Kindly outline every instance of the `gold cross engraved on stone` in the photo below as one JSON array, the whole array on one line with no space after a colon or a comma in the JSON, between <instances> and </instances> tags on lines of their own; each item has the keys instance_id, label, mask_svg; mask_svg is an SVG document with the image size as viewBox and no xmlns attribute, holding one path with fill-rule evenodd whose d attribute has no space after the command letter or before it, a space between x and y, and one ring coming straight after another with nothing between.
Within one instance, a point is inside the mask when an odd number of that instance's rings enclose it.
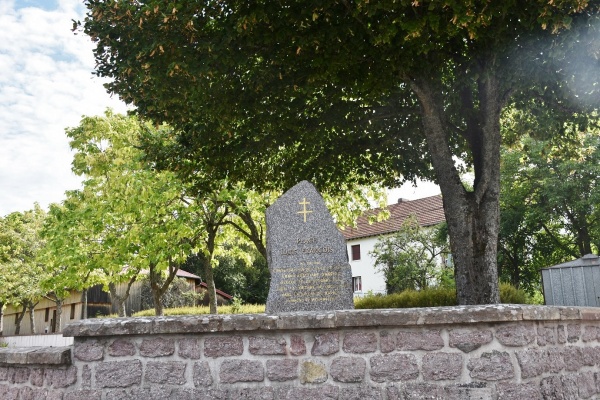
<instances>
[{"instance_id":1,"label":"gold cross engraved on stone","mask_svg":"<svg viewBox=\"0 0 600 400\"><path fill-rule=\"evenodd\" d=\"M311 203L306 201L306 198L304 198L302 202L299 202L300 205L303 205L303 210L296 213L303 214L304 218L304 222L306 222L306 218L308 213L312 213L314 211L308 210L307 210L306 206Z\"/></svg>"}]
</instances>

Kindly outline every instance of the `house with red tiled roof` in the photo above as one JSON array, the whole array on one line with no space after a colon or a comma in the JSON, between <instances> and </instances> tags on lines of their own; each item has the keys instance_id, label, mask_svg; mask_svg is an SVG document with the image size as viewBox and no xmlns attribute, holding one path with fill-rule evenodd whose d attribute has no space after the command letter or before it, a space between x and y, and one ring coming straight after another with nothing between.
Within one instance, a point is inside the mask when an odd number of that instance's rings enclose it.
<instances>
[{"instance_id":1,"label":"house with red tiled roof","mask_svg":"<svg viewBox=\"0 0 600 400\"><path fill-rule=\"evenodd\" d=\"M356 296L361 296L367 293L386 293L385 280L383 274L375 269L375 259L371 254L376 244L382 236L393 234L399 230L403 223L409 216L414 215L422 227L435 226L445 221L441 194L420 199L414 200L399 199L397 203L390 205L385 209L389 212L389 218L382 221L370 223L370 219L380 213L382 209L375 209L367 211L358 219L355 227L347 227L341 231L347 242L347 249L352 270L354 291Z\"/></svg>"}]
</instances>

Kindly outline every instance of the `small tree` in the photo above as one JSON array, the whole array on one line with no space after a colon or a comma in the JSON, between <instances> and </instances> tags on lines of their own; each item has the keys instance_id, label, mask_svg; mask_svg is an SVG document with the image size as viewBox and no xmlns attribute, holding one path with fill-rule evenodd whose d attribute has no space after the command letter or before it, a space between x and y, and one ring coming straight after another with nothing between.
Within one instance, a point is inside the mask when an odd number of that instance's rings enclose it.
<instances>
[{"instance_id":1,"label":"small tree","mask_svg":"<svg viewBox=\"0 0 600 400\"><path fill-rule=\"evenodd\" d=\"M433 284L439 284L442 279L442 274L445 270L444 259L449 253L445 230L440 227L427 228L421 227L415 216L410 216L403 223L399 231L392 235L382 239L376 244L372 253L376 258L375 267L385 275L386 289L389 294L409 289L417 290L426 288Z\"/></svg>"},{"instance_id":2,"label":"small tree","mask_svg":"<svg viewBox=\"0 0 600 400\"><path fill-rule=\"evenodd\" d=\"M40 283L46 273L46 267L39 262L38 255L45 243L40 235L41 227L47 214L36 204L33 210L12 213L0 219L0 302L22 308L22 312L17 317L15 334L19 334L21 321L28 310L30 315L31 332L35 333L36 328L34 323L33 310L43 293L40 287Z\"/></svg>"}]
</instances>

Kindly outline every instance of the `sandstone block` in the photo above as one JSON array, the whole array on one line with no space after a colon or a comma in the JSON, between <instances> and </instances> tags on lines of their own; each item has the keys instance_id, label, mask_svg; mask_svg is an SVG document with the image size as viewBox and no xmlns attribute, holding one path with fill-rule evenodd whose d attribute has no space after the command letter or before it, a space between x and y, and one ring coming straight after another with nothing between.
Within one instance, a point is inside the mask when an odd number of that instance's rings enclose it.
<instances>
[{"instance_id":1,"label":"sandstone block","mask_svg":"<svg viewBox=\"0 0 600 400\"><path fill-rule=\"evenodd\" d=\"M337 386L325 385L313 388L301 387L277 387L274 391L274 399L281 400L336 400L340 399L339 394L339 389Z\"/></svg>"},{"instance_id":2,"label":"sandstone block","mask_svg":"<svg viewBox=\"0 0 600 400\"><path fill-rule=\"evenodd\" d=\"M249 336L249 352L254 355L286 355L286 350L287 344L285 339L281 337L277 338L271 337L263 337Z\"/></svg>"},{"instance_id":3,"label":"sandstone block","mask_svg":"<svg viewBox=\"0 0 600 400\"><path fill-rule=\"evenodd\" d=\"M301 335L291 335L290 340L290 354L295 356L302 355L306 354L306 347L304 339Z\"/></svg>"},{"instance_id":4,"label":"sandstone block","mask_svg":"<svg viewBox=\"0 0 600 400\"><path fill-rule=\"evenodd\" d=\"M357 332L355 333L346 333L344 337L343 344L343 350L348 353L368 353L373 352L377 350L377 334L374 332Z\"/></svg>"},{"instance_id":5,"label":"sandstone block","mask_svg":"<svg viewBox=\"0 0 600 400\"><path fill-rule=\"evenodd\" d=\"M542 396L539 385L534 382L523 383L521 384L510 382L501 382L496 385L496 390L498 394L498 399L515 400L521 400L525 399L530 400L542 400Z\"/></svg>"},{"instance_id":6,"label":"sandstone block","mask_svg":"<svg viewBox=\"0 0 600 400\"><path fill-rule=\"evenodd\" d=\"M562 379L565 377L553 376L542 379L540 386L543 399L578 399L579 394L576 385L576 383L569 379Z\"/></svg>"},{"instance_id":7,"label":"sandstone block","mask_svg":"<svg viewBox=\"0 0 600 400\"><path fill-rule=\"evenodd\" d=\"M454 379L460 376L462 372L463 358L462 354L439 352L437 353L424 354L422 369L424 378L428 380L441 380Z\"/></svg>"},{"instance_id":8,"label":"sandstone block","mask_svg":"<svg viewBox=\"0 0 600 400\"><path fill-rule=\"evenodd\" d=\"M215 358L220 357L237 356L242 355L244 347L242 337L240 336L230 336L228 337L209 337L204 340L204 355L207 357L211 357Z\"/></svg>"},{"instance_id":9,"label":"sandstone block","mask_svg":"<svg viewBox=\"0 0 600 400\"><path fill-rule=\"evenodd\" d=\"M548 351L540 350L531 349L533 350L528 350L516 352L517 358L521 371L521 378L525 379L541 375L549 369L548 360Z\"/></svg>"},{"instance_id":10,"label":"sandstone block","mask_svg":"<svg viewBox=\"0 0 600 400\"><path fill-rule=\"evenodd\" d=\"M97 364L94 368L96 386L99 388L122 388L141 384L142 376L142 363L138 360L130 360L128 361L114 361Z\"/></svg>"},{"instance_id":11,"label":"sandstone block","mask_svg":"<svg viewBox=\"0 0 600 400\"><path fill-rule=\"evenodd\" d=\"M388 353L393 351L396 347L396 335L391 333L388 331L381 331L380 334L380 349L381 353Z\"/></svg>"},{"instance_id":12,"label":"sandstone block","mask_svg":"<svg viewBox=\"0 0 600 400\"><path fill-rule=\"evenodd\" d=\"M402 396L400 388L395 386L387 386L386 388L387 400L401 400Z\"/></svg>"},{"instance_id":13,"label":"sandstone block","mask_svg":"<svg viewBox=\"0 0 600 400\"><path fill-rule=\"evenodd\" d=\"M459 349L465 353L468 353L479 348L483 345L491 342L493 338L492 330L451 330L449 333L449 346Z\"/></svg>"},{"instance_id":14,"label":"sandstone block","mask_svg":"<svg viewBox=\"0 0 600 400\"><path fill-rule=\"evenodd\" d=\"M563 353L562 349L558 348L549 348L546 353L547 360L548 372L554 373L558 373L565 368L565 365L563 357Z\"/></svg>"},{"instance_id":15,"label":"sandstone block","mask_svg":"<svg viewBox=\"0 0 600 400\"><path fill-rule=\"evenodd\" d=\"M582 349L578 347L574 347L570 346L563 349L563 357L565 368L569 371L578 371L582 368L584 364L584 360L583 356Z\"/></svg>"},{"instance_id":16,"label":"sandstone block","mask_svg":"<svg viewBox=\"0 0 600 400\"><path fill-rule=\"evenodd\" d=\"M567 327L567 342L572 343L578 342L581 336L581 325L579 324L568 324Z\"/></svg>"},{"instance_id":17,"label":"sandstone block","mask_svg":"<svg viewBox=\"0 0 600 400\"><path fill-rule=\"evenodd\" d=\"M600 327L594 326L585 326L584 325L582 338L583 342L587 342L596 341L600 338Z\"/></svg>"},{"instance_id":18,"label":"sandstone block","mask_svg":"<svg viewBox=\"0 0 600 400\"><path fill-rule=\"evenodd\" d=\"M584 372L576 376L578 389L580 398L589 398L599 393L600 388L597 386L596 377L596 373L592 372Z\"/></svg>"},{"instance_id":19,"label":"sandstone block","mask_svg":"<svg viewBox=\"0 0 600 400\"><path fill-rule=\"evenodd\" d=\"M417 332L411 331L402 331L398 332L396 340L397 350L438 350L444 347L444 343L439 330L431 330L429 331L421 331Z\"/></svg>"},{"instance_id":20,"label":"sandstone block","mask_svg":"<svg viewBox=\"0 0 600 400\"><path fill-rule=\"evenodd\" d=\"M389 355L377 355L370 358L370 375L372 380L376 382L389 382L409 380L417 378L419 373L416 357L411 354L393 354Z\"/></svg>"},{"instance_id":21,"label":"sandstone block","mask_svg":"<svg viewBox=\"0 0 600 400\"><path fill-rule=\"evenodd\" d=\"M179 397L175 397L173 393L178 393L171 387L167 387L151 386L153 387L136 388L116 390L109 391L106 396L106 400L148 400L171 399L171 398L179 400Z\"/></svg>"},{"instance_id":22,"label":"sandstone block","mask_svg":"<svg viewBox=\"0 0 600 400\"><path fill-rule=\"evenodd\" d=\"M583 359L584 365L589 366L600 365L600 347L583 347L582 350Z\"/></svg>"},{"instance_id":23,"label":"sandstone block","mask_svg":"<svg viewBox=\"0 0 600 400\"><path fill-rule=\"evenodd\" d=\"M337 353L339 350L339 333L335 332L330 333L322 334L315 335L315 340L310 353L314 356L325 356Z\"/></svg>"},{"instance_id":24,"label":"sandstone block","mask_svg":"<svg viewBox=\"0 0 600 400\"><path fill-rule=\"evenodd\" d=\"M471 378L489 381L494 381L513 378L514 376L514 372L510 357L510 355L506 352L493 351L488 353L483 353L481 357L469 360L467 367L470 372Z\"/></svg>"},{"instance_id":25,"label":"sandstone block","mask_svg":"<svg viewBox=\"0 0 600 400\"><path fill-rule=\"evenodd\" d=\"M299 364L298 359L288 359L284 360L267 360L266 363L267 376L269 380L274 381L284 381L293 380L298 378L298 366Z\"/></svg>"},{"instance_id":26,"label":"sandstone block","mask_svg":"<svg viewBox=\"0 0 600 400\"><path fill-rule=\"evenodd\" d=\"M52 369L45 369L44 374L44 378L46 382L46 385L51 386L54 388L65 388L72 385L76 383L77 379L77 368L73 366L68 368Z\"/></svg>"},{"instance_id":27,"label":"sandstone block","mask_svg":"<svg viewBox=\"0 0 600 400\"><path fill-rule=\"evenodd\" d=\"M81 387L84 389L91 389L91 385L92 373L91 369L87 364L83 366L82 371L82 376Z\"/></svg>"},{"instance_id":28,"label":"sandstone block","mask_svg":"<svg viewBox=\"0 0 600 400\"><path fill-rule=\"evenodd\" d=\"M71 365L71 347L67 346L61 346L59 347L42 347L35 350L27 353L27 364L56 365Z\"/></svg>"},{"instance_id":29,"label":"sandstone block","mask_svg":"<svg viewBox=\"0 0 600 400\"><path fill-rule=\"evenodd\" d=\"M300 379L301 383L322 383L326 381L328 377L327 371L324 364L318 361L310 360L308 361L304 361L301 365Z\"/></svg>"},{"instance_id":30,"label":"sandstone block","mask_svg":"<svg viewBox=\"0 0 600 400\"><path fill-rule=\"evenodd\" d=\"M4 384L0 384L0 399L5 400L18 400L19 394L19 388L14 388Z\"/></svg>"},{"instance_id":31,"label":"sandstone block","mask_svg":"<svg viewBox=\"0 0 600 400\"><path fill-rule=\"evenodd\" d=\"M102 391L98 390L78 390L76 391L68 392L64 394L64 397L57 397L57 399L61 398L64 400L102 400Z\"/></svg>"},{"instance_id":32,"label":"sandstone block","mask_svg":"<svg viewBox=\"0 0 600 400\"><path fill-rule=\"evenodd\" d=\"M492 394L492 388L487 386L486 382L469 382L471 383L464 384L448 385L444 387L444 400L453 400L476 399L491 399L495 397Z\"/></svg>"},{"instance_id":33,"label":"sandstone block","mask_svg":"<svg viewBox=\"0 0 600 400\"><path fill-rule=\"evenodd\" d=\"M131 356L135 355L136 351L135 344L131 340L125 339L116 339L109 345L108 350L109 355L116 357L122 357Z\"/></svg>"},{"instance_id":34,"label":"sandstone block","mask_svg":"<svg viewBox=\"0 0 600 400\"><path fill-rule=\"evenodd\" d=\"M143 340L140 346L140 354L145 357L160 357L169 356L175 353L175 348L174 339L167 339L160 337L156 337L152 338Z\"/></svg>"},{"instance_id":35,"label":"sandstone block","mask_svg":"<svg viewBox=\"0 0 600 400\"><path fill-rule=\"evenodd\" d=\"M176 400L231 400L236 399L236 397L229 397L229 391L225 389L218 389L196 388L185 388L177 387L172 390L171 399Z\"/></svg>"},{"instance_id":36,"label":"sandstone block","mask_svg":"<svg viewBox=\"0 0 600 400\"><path fill-rule=\"evenodd\" d=\"M64 395L65 394L63 390L48 390L46 394L46 398L43 400L65 400Z\"/></svg>"},{"instance_id":37,"label":"sandstone block","mask_svg":"<svg viewBox=\"0 0 600 400\"><path fill-rule=\"evenodd\" d=\"M537 328L537 343L539 346L543 346L556 344L556 332L554 327L547 327L541 326Z\"/></svg>"},{"instance_id":38,"label":"sandstone block","mask_svg":"<svg viewBox=\"0 0 600 400\"><path fill-rule=\"evenodd\" d=\"M513 347L524 346L532 342L536 338L536 334L533 328L529 325L509 325L498 328L495 335L498 341L504 345Z\"/></svg>"},{"instance_id":39,"label":"sandstone block","mask_svg":"<svg viewBox=\"0 0 600 400\"><path fill-rule=\"evenodd\" d=\"M363 358L357 357L338 357L332 360L330 370L330 374L335 381L349 383L361 382L364 380L366 368L366 362Z\"/></svg>"},{"instance_id":40,"label":"sandstone block","mask_svg":"<svg viewBox=\"0 0 600 400\"><path fill-rule=\"evenodd\" d=\"M193 382L195 387L204 387L213 385L213 380L211 371L209 365L207 361L200 362L195 362L193 370Z\"/></svg>"},{"instance_id":41,"label":"sandstone block","mask_svg":"<svg viewBox=\"0 0 600 400\"><path fill-rule=\"evenodd\" d=\"M263 362L251 360L233 360L229 359L222 362L219 377L221 383L252 382L262 382L264 379L264 371L262 363Z\"/></svg>"},{"instance_id":42,"label":"sandstone block","mask_svg":"<svg viewBox=\"0 0 600 400\"><path fill-rule=\"evenodd\" d=\"M81 361L98 361L104 359L104 346L96 340L87 340L80 343L75 343L73 352L75 358Z\"/></svg>"},{"instance_id":43,"label":"sandstone block","mask_svg":"<svg viewBox=\"0 0 600 400\"><path fill-rule=\"evenodd\" d=\"M26 367L11 367L9 370L9 379L8 379L11 384L20 384L24 383L28 381L31 373L30 369Z\"/></svg>"},{"instance_id":44,"label":"sandstone block","mask_svg":"<svg viewBox=\"0 0 600 400\"><path fill-rule=\"evenodd\" d=\"M364 386L359 386L357 387L345 387L340 389L339 399L350 400L382 400L382 389L374 387Z\"/></svg>"},{"instance_id":45,"label":"sandstone block","mask_svg":"<svg viewBox=\"0 0 600 400\"><path fill-rule=\"evenodd\" d=\"M35 386L39 387L43 386L44 372L45 371L41 368L32 368L31 370L30 381L33 386Z\"/></svg>"},{"instance_id":46,"label":"sandstone block","mask_svg":"<svg viewBox=\"0 0 600 400\"><path fill-rule=\"evenodd\" d=\"M178 341L179 348L178 353L180 357L187 359L198 360L201 356L201 345L199 339L187 338L183 338Z\"/></svg>"},{"instance_id":47,"label":"sandstone block","mask_svg":"<svg viewBox=\"0 0 600 400\"><path fill-rule=\"evenodd\" d=\"M2 366L0 366L0 381L7 381L9 375L8 370L9 372L8 367Z\"/></svg>"},{"instance_id":48,"label":"sandstone block","mask_svg":"<svg viewBox=\"0 0 600 400\"><path fill-rule=\"evenodd\" d=\"M557 330L557 340L559 344L564 344L567 342L567 338L566 327L563 325L558 325Z\"/></svg>"},{"instance_id":49,"label":"sandstone block","mask_svg":"<svg viewBox=\"0 0 600 400\"><path fill-rule=\"evenodd\" d=\"M228 399L253 400L278 400L274 398L274 387L260 387L258 388L252 388L230 389L228 391Z\"/></svg>"},{"instance_id":50,"label":"sandstone block","mask_svg":"<svg viewBox=\"0 0 600 400\"><path fill-rule=\"evenodd\" d=\"M402 392L404 397L401 399L446 399L443 387L435 384L427 383L411 383L406 384L403 388Z\"/></svg>"},{"instance_id":51,"label":"sandstone block","mask_svg":"<svg viewBox=\"0 0 600 400\"><path fill-rule=\"evenodd\" d=\"M186 362L175 361L153 362L150 361L146 363L145 376L146 381L154 383L165 384L182 385L186 383L185 373L186 367Z\"/></svg>"}]
</instances>

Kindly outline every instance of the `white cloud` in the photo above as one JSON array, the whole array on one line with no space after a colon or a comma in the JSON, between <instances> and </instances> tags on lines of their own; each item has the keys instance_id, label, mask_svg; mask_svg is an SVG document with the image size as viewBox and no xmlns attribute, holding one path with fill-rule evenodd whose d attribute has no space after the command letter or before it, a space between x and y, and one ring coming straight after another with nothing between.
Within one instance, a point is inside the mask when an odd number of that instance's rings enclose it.
<instances>
[{"instance_id":1,"label":"white cloud","mask_svg":"<svg viewBox=\"0 0 600 400\"><path fill-rule=\"evenodd\" d=\"M94 63L91 41L84 34L75 35L71 30L73 20L82 20L86 11L79 0L60 0L57 7L51 10L33 7L18 8L14 1L1 0L0 5L0 100L0 216L16 211L23 211L31 208L36 201L45 207L52 202L60 202L64 197L64 191L80 187L80 179L70 172L72 156L68 146L68 140L64 132L65 128L77 126L82 116L101 114L108 106L119 112L126 112L124 104L106 93L102 85L104 81L92 75Z\"/></svg>"}]
</instances>

